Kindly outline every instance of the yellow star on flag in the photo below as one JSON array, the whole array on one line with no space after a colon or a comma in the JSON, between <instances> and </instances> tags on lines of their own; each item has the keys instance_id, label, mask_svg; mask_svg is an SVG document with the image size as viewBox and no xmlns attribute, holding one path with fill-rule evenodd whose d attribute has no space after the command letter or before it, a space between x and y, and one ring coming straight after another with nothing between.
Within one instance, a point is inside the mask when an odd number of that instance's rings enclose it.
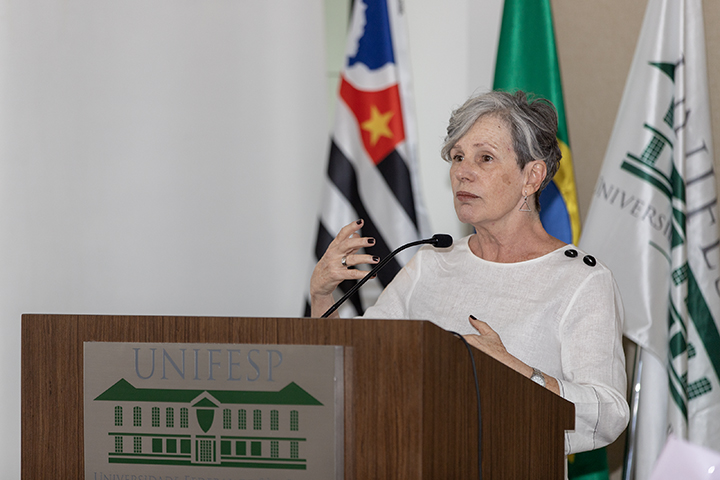
<instances>
[{"instance_id":1,"label":"yellow star on flag","mask_svg":"<svg viewBox=\"0 0 720 480\"><path fill-rule=\"evenodd\" d=\"M371 136L370 142L372 146L375 146L381 137L393 138L393 134L389 126L389 122L394 114L392 110L381 114L376 105L372 105L371 110L371 117L360 125L362 129L369 132Z\"/></svg>"}]
</instances>

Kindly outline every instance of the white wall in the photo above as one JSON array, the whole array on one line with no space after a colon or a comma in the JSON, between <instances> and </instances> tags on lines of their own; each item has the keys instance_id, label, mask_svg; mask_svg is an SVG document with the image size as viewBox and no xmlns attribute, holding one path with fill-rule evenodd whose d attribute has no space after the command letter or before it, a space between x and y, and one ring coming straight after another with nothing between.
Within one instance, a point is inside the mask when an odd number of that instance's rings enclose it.
<instances>
[{"instance_id":1,"label":"white wall","mask_svg":"<svg viewBox=\"0 0 720 480\"><path fill-rule=\"evenodd\" d=\"M2 400L0 407L0 460L4 478L20 477L20 315L25 312L157 314L252 316L295 316L300 314L316 226L320 186L327 156L328 134L323 0L106 0L0 0L0 345ZM445 164L438 153L449 112L477 88L490 87L501 0L406 0L419 124L422 183L434 230L459 235L461 229L454 217Z\"/></svg>"},{"instance_id":2,"label":"white wall","mask_svg":"<svg viewBox=\"0 0 720 480\"><path fill-rule=\"evenodd\" d=\"M467 227L458 222L454 210L447 164L440 158L440 151L451 112L462 104L473 92L491 90L503 0L445 0L441 2L430 0L407 1L408 25L419 134L420 172L424 197L430 216L431 226L436 233L448 233L458 238L467 234Z\"/></svg>"}]
</instances>

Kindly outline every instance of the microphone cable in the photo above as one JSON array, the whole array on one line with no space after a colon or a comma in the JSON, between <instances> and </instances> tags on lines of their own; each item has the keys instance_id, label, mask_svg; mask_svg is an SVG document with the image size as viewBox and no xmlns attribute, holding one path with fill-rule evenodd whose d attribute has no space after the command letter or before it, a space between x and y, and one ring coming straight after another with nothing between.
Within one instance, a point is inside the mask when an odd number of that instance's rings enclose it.
<instances>
[{"instance_id":1,"label":"microphone cable","mask_svg":"<svg viewBox=\"0 0 720 480\"><path fill-rule=\"evenodd\" d=\"M462 340L466 347L469 354L474 377L478 415L478 479L482 480L482 424L481 401L480 395L479 382L472 348L464 337L456 332L450 331L455 336Z\"/></svg>"}]
</instances>

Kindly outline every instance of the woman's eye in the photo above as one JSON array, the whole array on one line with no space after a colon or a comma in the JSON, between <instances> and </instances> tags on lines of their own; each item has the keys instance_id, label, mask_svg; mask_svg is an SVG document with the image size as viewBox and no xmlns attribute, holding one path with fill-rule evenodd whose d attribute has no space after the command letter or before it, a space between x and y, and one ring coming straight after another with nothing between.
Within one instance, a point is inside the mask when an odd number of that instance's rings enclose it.
<instances>
[{"instance_id":1,"label":"woman's eye","mask_svg":"<svg viewBox=\"0 0 720 480\"><path fill-rule=\"evenodd\" d=\"M452 159L455 162L460 162L464 159L463 155L457 154L453 156Z\"/></svg>"},{"instance_id":2,"label":"woman's eye","mask_svg":"<svg viewBox=\"0 0 720 480\"><path fill-rule=\"evenodd\" d=\"M489 155L484 155L483 154L482 159L484 162L488 162L493 160L493 157Z\"/></svg>"}]
</instances>

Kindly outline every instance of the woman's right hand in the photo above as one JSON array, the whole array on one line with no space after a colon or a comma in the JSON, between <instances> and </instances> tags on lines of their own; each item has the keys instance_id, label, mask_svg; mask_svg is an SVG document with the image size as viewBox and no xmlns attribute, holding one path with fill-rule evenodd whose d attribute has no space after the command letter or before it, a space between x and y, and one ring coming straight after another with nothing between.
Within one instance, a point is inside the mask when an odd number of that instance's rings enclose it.
<instances>
[{"instance_id":1,"label":"woman's right hand","mask_svg":"<svg viewBox=\"0 0 720 480\"><path fill-rule=\"evenodd\" d=\"M363 220L358 220L342 228L316 265L312 275L310 285L311 313L313 317L319 317L334 304L332 293L343 280L360 280L366 275L366 271L350 268L363 264L377 264L380 259L375 256L357 253L360 249L374 245L375 239L371 237L359 237L358 232L364 224Z\"/></svg>"}]
</instances>

